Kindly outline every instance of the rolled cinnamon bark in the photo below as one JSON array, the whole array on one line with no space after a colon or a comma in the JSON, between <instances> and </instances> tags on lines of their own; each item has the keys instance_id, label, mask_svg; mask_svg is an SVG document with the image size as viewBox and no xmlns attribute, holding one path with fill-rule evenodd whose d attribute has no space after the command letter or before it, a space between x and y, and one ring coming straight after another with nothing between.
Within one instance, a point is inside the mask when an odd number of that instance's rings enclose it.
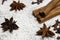
<instances>
[{"instance_id":1,"label":"rolled cinnamon bark","mask_svg":"<svg viewBox=\"0 0 60 40\"><path fill-rule=\"evenodd\" d=\"M42 12L39 13L41 17L44 17L43 18L50 13L48 12L51 11L60 0L52 0L46 7L45 11L41 13ZM43 15L43 14L44 14L45 15Z\"/></svg>"},{"instance_id":2,"label":"rolled cinnamon bark","mask_svg":"<svg viewBox=\"0 0 60 40\"><path fill-rule=\"evenodd\" d=\"M40 17L39 12L45 11L43 10L47 7L45 6L43 7L33 11L33 15L37 18L41 19L41 15Z\"/></svg>"},{"instance_id":3,"label":"rolled cinnamon bark","mask_svg":"<svg viewBox=\"0 0 60 40\"><path fill-rule=\"evenodd\" d=\"M39 19L40 24L41 23L45 21L50 19L55 16L60 15L60 8L56 8L52 10L49 14L50 15L48 15L44 18Z\"/></svg>"},{"instance_id":4,"label":"rolled cinnamon bark","mask_svg":"<svg viewBox=\"0 0 60 40\"><path fill-rule=\"evenodd\" d=\"M38 12L43 12L45 10L46 6L42 7L33 11L33 15L36 16L40 13Z\"/></svg>"},{"instance_id":5,"label":"rolled cinnamon bark","mask_svg":"<svg viewBox=\"0 0 60 40\"><path fill-rule=\"evenodd\" d=\"M58 2L55 7L56 7L60 6L60 2Z\"/></svg>"},{"instance_id":6,"label":"rolled cinnamon bark","mask_svg":"<svg viewBox=\"0 0 60 40\"><path fill-rule=\"evenodd\" d=\"M37 9L33 11L33 14L36 18L39 14L40 18L43 17L44 17L49 14L49 10L50 11L56 7L60 5L60 4L59 0L55 1L57 0L52 0L49 4L41 8Z\"/></svg>"}]
</instances>

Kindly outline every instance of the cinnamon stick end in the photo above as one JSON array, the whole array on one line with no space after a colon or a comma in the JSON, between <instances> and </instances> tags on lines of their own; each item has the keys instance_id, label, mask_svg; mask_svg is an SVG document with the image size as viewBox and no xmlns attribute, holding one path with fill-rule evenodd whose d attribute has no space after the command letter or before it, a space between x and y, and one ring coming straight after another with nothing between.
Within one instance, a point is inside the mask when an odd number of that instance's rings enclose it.
<instances>
[{"instance_id":1,"label":"cinnamon stick end","mask_svg":"<svg viewBox=\"0 0 60 40\"><path fill-rule=\"evenodd\" d=\"M39 12L39 15L43 18L46 16L44 12Z\"/></svg>"},{"instance_id":2,"label":"cinnamon stick end","mask_svg":"<svg viewBox=\"0 0 60 40\"><path fill-rule=\"evenodd\" d=\"M32 14L35 18L36 17L34 12L32 12Z\"/></svg>"},{"instance_id":3,"label":"cinnamon stick end","mask_svg":"<svg viewBox=\"0 0 60 40\"><path fill-rule=\"evenodd\" d=\"M37 20L40 24L41 22L40 18L37 18Z\"/></svg>"}]
</instances>

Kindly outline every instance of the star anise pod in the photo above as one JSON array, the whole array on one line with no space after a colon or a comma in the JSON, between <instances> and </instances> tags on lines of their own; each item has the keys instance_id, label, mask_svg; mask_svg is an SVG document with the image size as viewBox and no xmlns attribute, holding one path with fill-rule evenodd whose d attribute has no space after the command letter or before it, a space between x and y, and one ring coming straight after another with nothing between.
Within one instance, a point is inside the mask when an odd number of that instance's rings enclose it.
<instances>
[{"instance_id":1,"label":"star anise pod","mask_svg":"<svg viewBox=\"0 0 60 40\"><path fill-rule=\"evenodd\" d=\"M6 17L5 20L6 21L1 24L2 26L2 28L4 32L8 30L11 32L14 30L16 30L20 27L17 26L15 21L13 21L13 17L11 17L9 21Z\"/></svg>"},{"instance_id":2,"label":"star anise pod","mask_svg":"<svg viewBox=\"0 0 60 40\"><path fill-rule=\"evenodd\" d=\"M25 9L25 4L21 3L19 2L21 1L15 2L17 1L13 1L13 3L11 3L10 7L11 7L10 11L15 10L15 11L19 10L23 10L24 7Z\"/></svg>"},{"instance_id":3,"label":"star anise pod","mask_svg":"<svg viewBox=\"0 0 60 40\"><path fill-rule=\"evenodd\" d=\"M51 28L49 27L48 27L44 24L43 23L43 28L39 28L41 29L38 31L37 30L37 35L42 35L42 38L47 37L51 37L55 35L52 31L48 30Z\"/></svg>"},{"instance_id":4,"label":"star anise pod","mask_svg":"<svg viewBox=\"0 0 60 40\"><path fill-rule=\"evenodd\" d=\"M2 0L2 4L6 1L8 0Z\"/></svg>"},{"instance_id":5,"label":"star anise pod","mask_svg":"<svg viewBox=\"0 0 60 40\"><path fill-rule=\"evenodd\" d=\"M37 4L35 3L39 4L43 2L43 0L37 0L37 2L32 2L32 4Z\"/></svg>"},{"instance_id":6,"label":"star anise pod","mask_svg":"<svg viewBox=\"0 0 60 40\"><path fill-rule=\"evenodd\" d=\"M58 35L57 40L60 40L60 37Z\"/></svg>"},{"instance_id":7,"label":"star anise pod","mask_svg":"<svg viewBox=\"0 0 60 40\"><path fill-rule=\"evenodd\" d=\"M55 30L57 31L55 32L60 34L60 22L59 20L56 20L56 23L51 27L54 27L54 31ZM58 25L59 27L57 27Z\"/></svg>"},{"instance_id":8,"label":"star anise pod","mask_svg":"<svg viewBox=\"0 0 60 40\"><path fill-rule=\"evenodd\" d=\"M59 29L57 27L60 22L58 21L60 20L56 20L56 23L51 27L54 27L54 31L55 30Z\"/></svg>"},{"instance_id":9,"label":"star anise pod","mask_svg":"<svg viewBox=\"0 0 60 40\"><path fill-rule=\"evenodd\" d=\"M58 30L55 32L60 34L60 27L56 29Z\"/></svg>"}]
</instances>

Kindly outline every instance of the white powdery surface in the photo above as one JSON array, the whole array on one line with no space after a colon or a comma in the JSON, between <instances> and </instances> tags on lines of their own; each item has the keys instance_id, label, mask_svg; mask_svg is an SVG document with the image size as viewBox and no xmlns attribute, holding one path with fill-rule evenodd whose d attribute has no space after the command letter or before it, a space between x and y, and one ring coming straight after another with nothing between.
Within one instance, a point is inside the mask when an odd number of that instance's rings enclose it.
<instances>
[{"instance_id":1,"label":"white powdery surface","mask_svg":"<svg viewBox=\"0 0 60 40\"><path fill-rule=\"evenodd\" d=\"M44 0L43 3L42 3L39 5L36 4L34 5L31 4L32 1L37 1L35 0L22 0L20 1L26 5L26 6L23 10L15 12L16 11L10 11L10 5L13 1L13 0L9 0L5 1L3 5L1 5L1 2L3 1L0 0L0 24L4 22L4 18L8 18L9 20L13 15L14 20L18 22L16 23L19 27L19 29L18 30L14 30L13 33L9 33L9 31L4 32L3 33L2 28L0 28L0 40L42 40L40 36L36 36L36 30L37 32L40 28L41 27L44 25L38 23L36 19L32 14L32 11L43 6L47 5L51 0ZM54 24L55 20L60 19L60 15L58 16L57 16L51 19L46 22L45 22L47 26L50 26ZM58 34L57 34L52 38L45 38L45 40L53 40L51 39L56 40L56 37L60 35ZM51 28L52 32L53 30L52 29L54 28ZM16 1L17 1L19 0L14 0ZM0 26L1 27L1 24Z\"/></svg>"}]
</instances>

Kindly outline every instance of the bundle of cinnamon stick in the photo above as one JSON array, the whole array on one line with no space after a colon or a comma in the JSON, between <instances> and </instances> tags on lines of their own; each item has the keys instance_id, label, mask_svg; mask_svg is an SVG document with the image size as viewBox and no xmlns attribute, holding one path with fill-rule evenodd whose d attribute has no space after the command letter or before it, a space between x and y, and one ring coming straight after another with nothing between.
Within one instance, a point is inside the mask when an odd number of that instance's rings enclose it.
<instances>
[{"instance_id":1,"label":"bundle of cinnamon stick","mask_svg":"<svg viewBox=\"0 0 60 40\"><path fill-rule=\"evenodd\" d=\"M60 0L53 0L45 6L40 8L33 11L33 15L37 18L37 20L41 23L45 21L54 17L60 14Z\"/></svg>"}]
</instances>

